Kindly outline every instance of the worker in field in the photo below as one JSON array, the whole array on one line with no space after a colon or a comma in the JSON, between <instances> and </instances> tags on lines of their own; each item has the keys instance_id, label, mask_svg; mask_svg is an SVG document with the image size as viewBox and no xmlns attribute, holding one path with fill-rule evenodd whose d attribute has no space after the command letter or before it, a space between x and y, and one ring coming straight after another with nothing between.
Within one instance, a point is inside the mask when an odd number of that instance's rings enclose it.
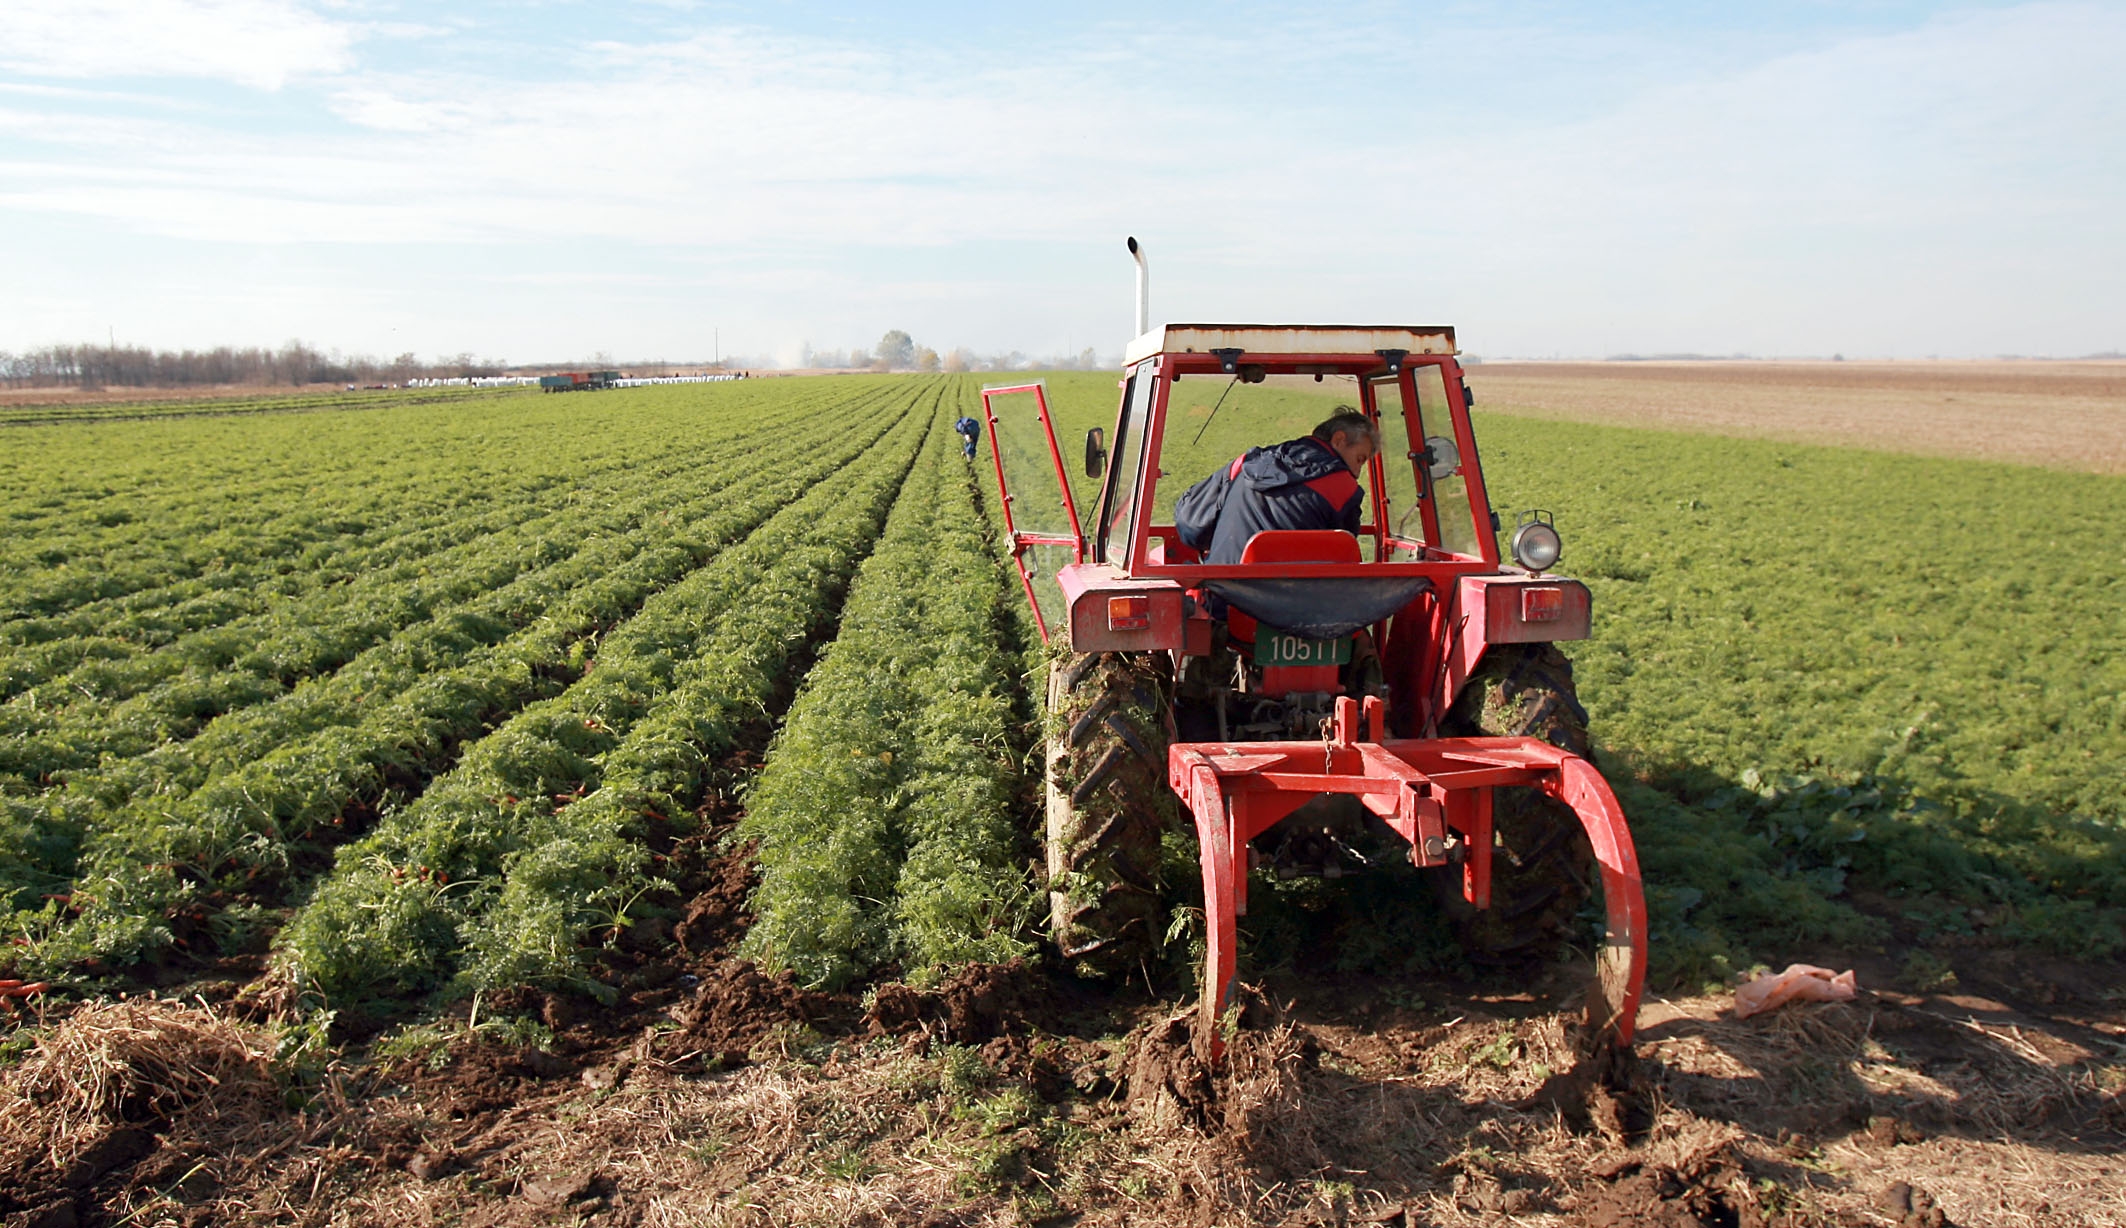
<instances>
[{"instance_id":1,"label":"worker in field","mask_svg":"<svg viewBox=\"0 0 2126 1228\"><path fill-rule=\"evenodd\" d=\"M1175 525L1182 542L1203 554L1210 565L1239 564L1248 541L1259 531L1338 529L1357 535L1360 527L1363 498L1362 474L1379 447L1379 431L1367 417L1346 405L1341 407L1305 437L1268 447L1254 448L1184 492L1176 504Z\"/></svg>"},{"instance_id":2,"label":"worker in field","mask_svg":"<svg viewBox=\"0 0 2126 1228\"><path fill-rule=\"evenodd\" d=\"M970 416L962 415L953 423L953 429L963 438L963 450L965 458L972 459L976 454L976 442L980 427L978 421Z\"/></svg>"}]
</instances>

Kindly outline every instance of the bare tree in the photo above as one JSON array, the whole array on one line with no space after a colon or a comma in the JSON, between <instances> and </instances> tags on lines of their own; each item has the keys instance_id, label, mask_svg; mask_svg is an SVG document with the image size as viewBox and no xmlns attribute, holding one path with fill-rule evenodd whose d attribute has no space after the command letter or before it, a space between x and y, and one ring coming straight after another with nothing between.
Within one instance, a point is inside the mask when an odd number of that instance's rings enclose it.
<instances>
[{"instance_id":1,"label":"bare tree","mask_svg":"<svg viewBox=\"0 0 2126 1228\"><path fill-rule=\"evenodd\" d=\"M286 382L297 386L310 382L313 368L319 365L320 354L299 340L292 339L283 345L276 355L276 382Z\"/></svg>"},{"instance_id":2,"label":"bare tree","mask_svg":"<svg viewBox=\"0 0 2126 1228\"><path fill-rule=\"evenodd\" d=\"M388 362L370 356L320 350L296 338L275 349L221 346L203 350L171 351L103 343L50 346L20 353L0 353L0 380L14 387L181 387L188 386L403 382L418 377L498 374L507 365L500 359L475 360L469 352L423 364L411 353L403 353Z\"/></svg>"}]
</instances>

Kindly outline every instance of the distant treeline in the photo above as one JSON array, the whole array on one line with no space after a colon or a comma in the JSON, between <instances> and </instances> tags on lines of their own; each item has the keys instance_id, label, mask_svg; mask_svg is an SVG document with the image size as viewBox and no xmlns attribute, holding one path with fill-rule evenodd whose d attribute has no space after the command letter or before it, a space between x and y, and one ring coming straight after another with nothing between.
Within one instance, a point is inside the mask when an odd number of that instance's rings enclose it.
<instances>
[{"instance_id":1,"label":"distant treeline","mask_svg":"<svg viewBox=\"0 0 2126 1228\"><path fill-rule=\"evenodd\" d=\"M423 361L409 351L390 359L323 351L294 339L277 348L220 346L209 349L163 350L131 345L93 344L54 345L18 353L0 350L0 386L11 388L131 388L229 385L402 384L414 379L492 377L511 371L505 360L474 357L470 352ZM961 347L945 352L916 344L906 331L892 329L875 348L823 351L804 346L799 367L877 371L910 370L926 372L1007 371L1033 368L1090 370L1120 365L1117 358L1104 363L1091 346L1073 354L1038 359L1017 351L986 355ZM725 357L710 368L773 368L774 359ZM586 370L625 366L601 352L587 361ZM672 364L660 360L631 367L668 372Z\"/></svg>"},{"instance_id":2,"label":"distant treeline","mask_svg":"<svg viewBox=\"0 0 2126 1228\"><path fill-rule=\"evenodd\" d=\"M391 359L323 352L296 340L276 348L223 346L204 350L160 350L143 347L89 344L51 346L18 354L0 350L0 383L13 388L56 387L172 387L196 385L300 385L320 383L401 383L414 378L500 375L507 364L465 353L424 362L408 352Z\"/></svg>"},{"instance_id":3,"label":"distant treeline","mask_svg":"<svg viewBox=\"0 0 2126 1228\"><path fill-rule=\"evenodd\" d=\"M1038 360L1018 351L983 355L963 346L944 352L916 342L906 330L889 330L874 348L857 347L848 351L816 349L808 342L803 345L797 365L801 368L887 371L894 370L914 370L922 373L1020 370L1032 368L1071 370L1100 370L1101 362L1092 346L1076 353Z\"/></svg>"}]
</instances>

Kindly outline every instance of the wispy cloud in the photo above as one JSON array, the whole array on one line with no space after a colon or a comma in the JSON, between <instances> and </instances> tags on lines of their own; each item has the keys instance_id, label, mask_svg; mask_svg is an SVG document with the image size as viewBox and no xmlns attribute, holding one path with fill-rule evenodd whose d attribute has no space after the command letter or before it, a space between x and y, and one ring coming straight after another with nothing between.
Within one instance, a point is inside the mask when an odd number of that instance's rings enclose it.
<instances>
[{"instance_id":1,"label":"wispy cloud","mask_svg":"<svg viewBox=\"0 0 2126 1228\"><path fill-rule=\"evenodd\" d=\"M969 340L1001 320L994 277L911 276L911 252L1107 243L1131 229L1157 241L1162 311L1249 316L1454 316L1505 348L1955 349L1928 336L1998 337L1960 323L1954 295L2023 314L2039 333L2123 306L2049 266L2126 262L2115 219L2126 191L2126 15L2113 6L2044 3L1955 13L1899 29L1702 45L1646 27L1584 31L1434 23L1419 40L1395 13L1280 20L1270 41L1233 32L1159 43L1115 23L1037 49L878 43L689 19L684 37L614 36L573 43L562 67L444 14L418 32L272 0L140 0L121 24L93 4L20 0L0 13L0 63L47 80L0 93L0 210L83 220L173 242L387 249L408 285L422 280L414 245L490 245L498 250L690 252L699 277L756 295L762 317L804 319L803 293L836 303L964 300ZM139 81L186 72L278 94L272 107L141 105ZM1027 307L1011 323L1086 334L1109 313L1095 308ZM1067 267L1030 293L1059 302L1081 296L1097 275ZM60 79L125 79L133 100L54 93ZM74 37L85 22L133 30L105 45Z\"/></svg>"},{"instance_id":2,"label":"wispy cloud","mask_svg":"<svg viewBox=\"0 0 2126 1228\"><path fill-rule=\"evenodd\" d=\"M12 0L0 9L0 65L21 72L68 78L202 77L268 91L281 89L291 78L346 69L352 65L356 28L286 0Z\"/></svg>"},{"instance_id":3,"label":"wispy cloud","mask_svg":"<svg viewBox=\"0 0 2126 1228\"><path fill-rule=\"evenodd\" d=\"M0 106L0 123L59 154L0 198L22 207L79 209L183 238L378 241L599 237L682 243L781 240L936 242L959 237L1048 234L1085 199L1077 186L1106 173L1137 132L1146 109L1125 86L1051 67L943 73L909 69L873 52L724 30L675 45L597 47L602 72L564 81L499 80L471 73L360 74L327 98L342 129L266 135L205 122L83 120ZM346 229L350 204L392 215L394 224ZM113 163L133 168L146 192L129 192L106 173ZM171 209L172 176L198 195L199 207ZM1060 109L1054 101L1066 87L1084 88L1099 98ZM93 179L97 198L83 203L66 179ZM1188 107L1162 106L1160 120L1186 123ZM311 189L329 182L329 200Z\"/></svg>"}]
</instances>

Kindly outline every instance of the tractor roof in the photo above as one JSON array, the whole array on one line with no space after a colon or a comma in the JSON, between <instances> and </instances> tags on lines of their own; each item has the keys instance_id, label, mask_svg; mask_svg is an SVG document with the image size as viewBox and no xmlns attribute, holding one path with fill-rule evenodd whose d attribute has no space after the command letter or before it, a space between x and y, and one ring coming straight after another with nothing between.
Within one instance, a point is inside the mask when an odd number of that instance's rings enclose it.
<instances>
[{"instance_id":1,"label":"tractor roof","mask_svg":"<svg viewBox=\"0 0 2126 1228\"><path fill-rule=\"evenodd\" d=\"M1161 353L1205 353L1219 349L1240 349L1251 354L1369 354L1383 350L1399 350L1412 354L1456 354L1454 328L1445 326L1201 324L1168 324L1152 329L1128 343L1123 354L1125 366Z\"/></svg>"}]
</instances>

